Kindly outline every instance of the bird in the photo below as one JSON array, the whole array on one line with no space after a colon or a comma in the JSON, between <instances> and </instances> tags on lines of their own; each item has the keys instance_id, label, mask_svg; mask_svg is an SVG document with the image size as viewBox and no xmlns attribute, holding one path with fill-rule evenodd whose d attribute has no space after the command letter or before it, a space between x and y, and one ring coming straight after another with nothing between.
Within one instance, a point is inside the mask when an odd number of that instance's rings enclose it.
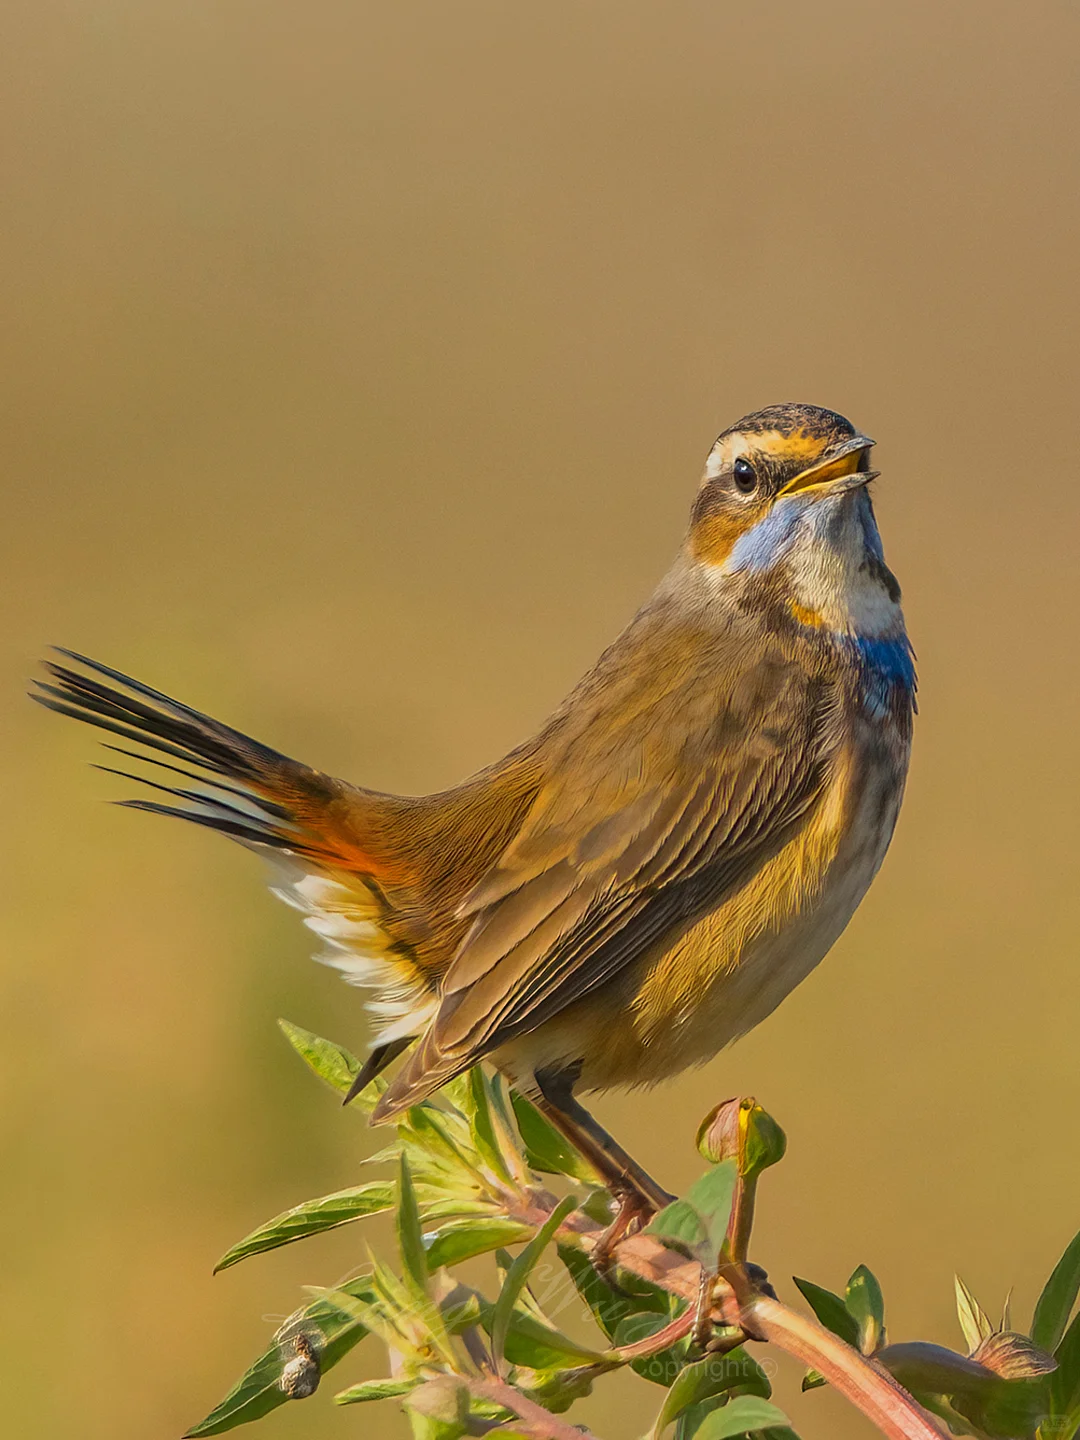
<instances>
[{"instance_id":1,"label":"bird","mask_svg":"<svg viewBox=\"0 0 1080 1440\"><path fill-rule=\"evenodd\" d=\"M767 1017L833 946L869 887L889 846L904 792L916 705L916 675L896 578L886 565L870 493L870 439L836 411L792 402L755 411L722 432L710 450L678 555L648 600L533 736L463 782L433 795L401 796L358 787L304 765L108 666L63 649L34 695L47 707L110 732L109 748L154 766L146 776L113 765L98 767L151 786L151 796L115 802L216 830L270 860L272 887L326 943L322 958L373 995L367 1004L378 1029L348 1099L406 1053L371 1113L374 1124L390 1121L481 1061L490 1062L585 1157L614 1199L619 1234L638 1226L673 1198L586 1109L579 1094L650 1085L706 1061Z\"/></svg>"}]
</instances>

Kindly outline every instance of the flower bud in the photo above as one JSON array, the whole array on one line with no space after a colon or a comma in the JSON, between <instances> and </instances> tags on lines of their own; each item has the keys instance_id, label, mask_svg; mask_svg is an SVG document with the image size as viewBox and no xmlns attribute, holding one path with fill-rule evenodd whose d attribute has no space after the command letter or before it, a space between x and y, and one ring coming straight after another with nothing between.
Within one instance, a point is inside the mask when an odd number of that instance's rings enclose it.
<instances>
[{"instance_id":1,"label":"flower bud","mask_svg":"<svg viewBox=\"0 0 1080 1440\"><path fill-rule=\"evenodd\" d=\"M726 1159L739 1157L739 1116L742 1102L738 1097L721 1103L709 1112L699 1127L696 1138L696 1145L703 1158L712 1163L718 1163Z\"/></svg>"},{"instance_id":2,"label":"flower bud","mask_svg":"<svg viewBox=\"0 0 1080 1440\"><path fill-rule=\"evenodd\" d=\"M740 1177L744 1179L756 1178L761 1172L781 1159L786 1151L786 1136L776 1121L751 1096L729 1100L714 1108L700 1125L697 1137L697 1147L704 1158L715 1164L732 1157L737 1160Z\"/></svg>"},{"instance_id":3,"label":"flower bud","mask_svg":"<svg viewBox=\"0 0 1080 1440\"><path fill-rule=\"evenodd\" d=\"M1057 1362L1050 1354L1036 1346L1027 1336L1009 1331L998 1331L985 1338L974 1351L971 1358L1004 1379L1029 1379L1048 1374L1057 1369Z\"/></svg>"},{"instance_id":4,"label":"flower bud","mask_svg":"<svg viewBox=\"0 0 1080 1440\"><path fill-rule=\"evenodd\" d=\"M971 1358L929 1342L914 1341L891 1344L879 1350L875 1358L905 1387L917 1393L980 1396L994 1395L1001 1388L998 1379L987 1367Z\"/></svg>"}]
</instances>

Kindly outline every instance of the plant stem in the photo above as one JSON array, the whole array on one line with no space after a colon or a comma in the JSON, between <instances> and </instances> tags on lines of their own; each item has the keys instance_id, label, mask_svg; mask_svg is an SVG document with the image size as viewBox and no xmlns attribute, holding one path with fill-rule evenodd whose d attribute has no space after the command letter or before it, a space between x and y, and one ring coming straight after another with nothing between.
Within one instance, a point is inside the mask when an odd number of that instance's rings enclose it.
<instances>
[{"instance_id":1,"label":"plant stem","mask_svg":"<svg viewBox=\"0 0 1080 1440\"><path fill-rule=\"evenodd\" d=\"M949 1433L890 1375L816 1322L757 1292L738 1297L729 1282L719 1277L713 1289L714 1317L720 1323L742 1329L751 1338L769 1341L818 1371L890 1440L950 1440ZM614 1253L619 1264L631 1272L688 1301L692 1310L701 1286L701 1266L663 1245L655 1236L639 1233L619 1243ZM599 1241L602 1231L579 1212L569 1217L563 1234L590 1251Z\"/></svg>"},{"instance_id":2,"label":"plant stem","mask_svg":"<svg viewBox=\"0 0 1080 1440\"><path fill-rule=\"evenodd\" d=\"M753 1334L776 1345L818 1371L852 1404L858 1408L890 1440L947 1440L948 1434L891 1375L876 1366L824 1327L767 1296L755 1294L742 1307L746 1328Z\"/></svg>"},{"instance_id":3,"label":"plant stem","mask_svg":"<svg viewBox=\"0 0 1080 1440\"><path fill-rule=\"evenodd\" d=\"M627 1363L648 1357L670 1347L689 1334L694 1322L694 1313L689 1309L661 1329L637 1342L617 1348L610 1352L613 1358L617 1357L620 1362Z\"/></svg>"},{"instance_id":4,"label":"plant stem","mask_svg":"<svg viewBox=\"0 0 1080 1440\"><path fill-rule=\"evenodd\" d=\"M735 1189L725 1248L729 1258L738 1263L746 1262L755 1209L757 1176L748 1179L740 1177Z\"/></svg>"},{"instance_id":5,"label":"plant stem","mask_svg":"<svg viewBox=\"0 0 1080 1440\"><path fill-rule=\"evenodd\" d=\"M472 1394L509 1410L525 1422L532 1434L543 1440L586 1440L589 1433L560 1419L504 1381L493 1379L468 1379L464 1381Z\"/></svg>"}]
</instances>

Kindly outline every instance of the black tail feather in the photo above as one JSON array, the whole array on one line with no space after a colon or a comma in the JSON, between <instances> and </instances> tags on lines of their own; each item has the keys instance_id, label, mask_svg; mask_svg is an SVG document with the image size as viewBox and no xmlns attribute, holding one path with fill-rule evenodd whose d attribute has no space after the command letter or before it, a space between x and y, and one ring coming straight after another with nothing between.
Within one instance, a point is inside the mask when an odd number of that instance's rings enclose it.
<instances>
[{"instance_id":1,"label":"black tail feather","mask_svg":"<svg viewBox=\"0 0 1080 1440\"><path fill-rule=\"evenodd\" d=\"M136 774L106 766L96 767L172 796L194 808L174 806L148 800L117 801L124 807L182 818L223 832L245 843L286 849L301 843L295 816L265 794L268 783L280 783L284 774L303 770L284 756L245 735L109 667L58 646L58 653L115 683L118 688L51 660L44 665L54 683L37 681L32 697L45 707L140 745L154 754L107 745L113 751L183 776L202 788L194 790L165 785ZM202 775L157 757L164 755L183 762Z\"/></svg>"},{"instance_id":2,"label":"black tail feather","mask_svg":"<svg viewBox=\"0 0 1080 1440\"><path fill-rule=\"evenodd\" d=\"M182 776L199 784L211 784L215 789L256 804L268 814L284 820L291 819L288 810L265 797L217 779L210 781L203 777L150 755L144 755L102 741L103 748L136 760ZM122 771L112 769L109 773L126 776L145 784L153 784L143 777L131 776ZM107 766L95 766L102 770L110 770ZM181 794L185 793L175 789L172 793Z\"/></svg>"},{"instance_id":3,"label":"black tail feather","mask_svg":"<svg viewBox=\"0 0 1080 1440\"><path fill-rule=\"evenodd\" d=\"M63 666L47 661L44 668L61 684L57 686L36 682L42 694L58 703L77 706L75 717L97 724L103 719L128 728L115 732L151 745L164 740L171 745L187 748L196 762L222 773L233 773L241 769L251 775L257 773L235 742L242 740L252 747L254 743L234 732L230 735L214 721L172 701L161 709L155 709ZM176 718L177 712L185 712L182 718Z\"/></svg>"},{"instance_id":4,"label":"black tail feather","mask_svg":"<svg viewBox=\"0 0 1080 1440\"><path fill-rule=\"evenodd\" d=\"M190 751L168 743L154 735L146 733L127 725L122 725L94 713L91 708L80 703L66 703L52 697L58 693L54 688L35 681L39 691L31 692L30 698L56 713L90 724L126 739L149 746L159 751L201 766L216 773L223 773L217 765L213 765Z\"/></svg>"},{"instance_id":5,"label":"black tail feather","mask_svg":"<svg viewBox=\"0 0 1080 1440\"><path fill-rule=\"evenodd\" d=\"M352 1083L343 1100L343 1105L347 1105L369 1085L394 1059L414 1042L416 1036L405 1036L374 1046Z\"/></svg>"},{"instance_id":6,"label":"black tail feather","mask_svg":"<svg viewBox=\"0 0 1080 1440\"><path fill-rule=\"evenodd\" d=\"M112 774L197 805L211 804L226 817L230 815L249 823L255 818L249 810L240 809L226 800L211 795L206 792L164 785L145 777L109 766L95 765L94 768L104 773ZM233 787L227 787L230 793L241 793L235 791ZM262 804L252 797L252 804Z\"/></svg>"},{"instance_id":7,"label":"black tail feather","mask_svg":"<svg viewBox=\"0 0 1080 1440\"><path fill-rule=\"evenodd\" d=\"M268 829L263 830L251 825L242 825L225 818L185 808L164 805L157 802L138 799L113 801L119 807L187 820L228 835L245 843L291 850L295 842Z\"/></svg>"}]
</instances>

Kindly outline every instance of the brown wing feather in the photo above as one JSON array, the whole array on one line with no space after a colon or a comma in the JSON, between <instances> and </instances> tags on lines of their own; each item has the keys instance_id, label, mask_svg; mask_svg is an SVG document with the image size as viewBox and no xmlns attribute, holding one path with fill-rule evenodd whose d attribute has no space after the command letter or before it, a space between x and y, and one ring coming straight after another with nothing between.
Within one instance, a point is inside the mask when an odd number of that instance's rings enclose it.
<instances>
[{"instance_id":1,"label":"brown wing feather","mask_svg":"<svg viewBox=\"0 0 1080 1440\"><path fill-rule=\"evenodd\" d=\"M517 837L461 907L474 922L442 982L442 999L429 1032L380 1105L376 1118L386 1118L519 1034L533 1029L610 978L664 937L716 905L783 844L824 787L831 744L832 688L772 647L749 663L696 637L673 637L666 669L646 679L623 649L617 670L599 667L554 722L546 744L544 784Z\"/></svg>"}]
</instances>

